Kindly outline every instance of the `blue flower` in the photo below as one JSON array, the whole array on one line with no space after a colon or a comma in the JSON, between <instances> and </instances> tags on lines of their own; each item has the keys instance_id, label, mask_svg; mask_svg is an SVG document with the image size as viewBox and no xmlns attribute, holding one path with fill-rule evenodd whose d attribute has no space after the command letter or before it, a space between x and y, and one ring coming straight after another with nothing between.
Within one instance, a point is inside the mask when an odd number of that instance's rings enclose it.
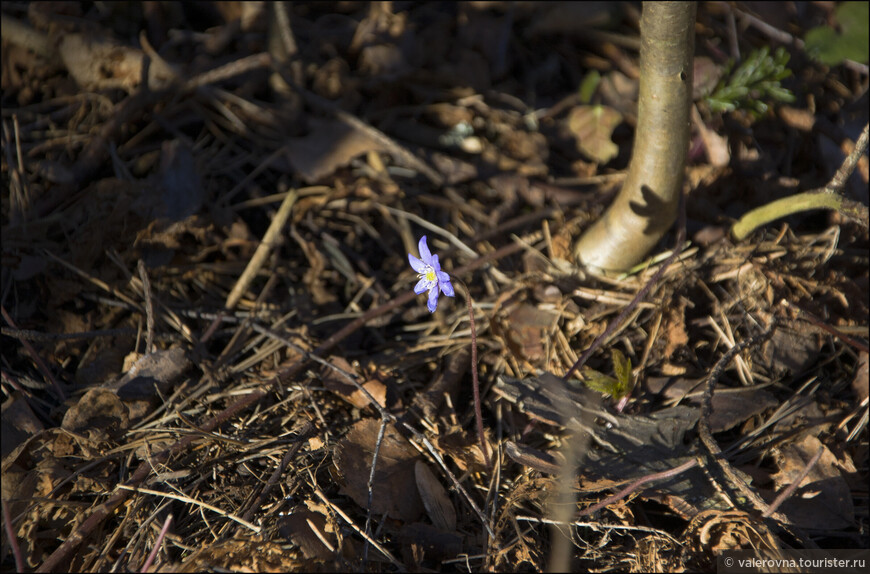
<instances>
[{"instance_id":1,"label":"blue flower","mask_svg":"<svg viewBox=\"0 0 870 574\"><path fill-rule=\"evenodd\" d=\"M438 256L431 254L427 244L427 239L425 235L419 241L418 247L421 259L408 253L409 263L418 274L419 280L413 289L417 295L429 290L427 307L433 314L437 307L439 291L450 297L455 295L453 286L450 281L450 276L445 272L441 271Z\"/></svg>"}]
</instances>

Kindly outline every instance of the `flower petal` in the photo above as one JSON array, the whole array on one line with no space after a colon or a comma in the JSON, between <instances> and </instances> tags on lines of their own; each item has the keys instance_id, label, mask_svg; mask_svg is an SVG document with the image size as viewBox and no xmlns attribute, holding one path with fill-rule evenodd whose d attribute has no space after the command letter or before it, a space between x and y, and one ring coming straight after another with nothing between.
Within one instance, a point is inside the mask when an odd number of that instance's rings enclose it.
<instances>
[{"instance_id":1,"label":"flower petal","mask_svg":"<svg viewBox=\"0 0 870 574\"><path fill-rule=\"evenodd\" d=\"M430 262L430 265L435 269L436 273L440 272L441 270L440 266L439 257L438 255L433 255Z\"/></svg>"},{"instance_id":2,"label":"flower petal","mask_svg":"<svg viewBox=\"0 0 870 574\"><path fill-rule=\"evenodd\" d=\"M427 305L430 313L434 313L437 308L438 296L439 298L439 292L437 288L433 288L429 291L429 295Z\"/></svg>"},{"instance_id":3,"label":"flower petal","mask_svg":"<svg viewBox=\"0 0 870 574\"><path fill-rule=\"evenodd\" d=\"M424 278L421 278L414 287L414 291L416 294L420 294L428 290L430 290L435 286L432 282L428 281Z\"/></svg>"},{"instance_id":4,"label":"flower petal","mask_svg":"<svg viewBox=\"0 0 870 574\"><path fill-rule=\"evenodd\" d=\"M420 255L420 259L425 263L431 265L432 263L432 255L428 247L427 242L427 238L424 234L420 240L418 244L418 248Z\"/></svg>"},{"instance_id":5,"label":"flower petal","mask_svg":"<svg viewBox=\"0 0 870 574\"><path fill-rule=\"evenodd\" d=\"M411 266L417 273L424 273L426 268L426 264L422 261L409 253L408 255L408 259Z\"/></svg>"},{"instance_id":6,"label":"flower petal","mask_svg":"<svg viewBox=\"0 0 870 574\"><path fill-rule=\"evenodd\" d=\"M446 280L439 276L439 285L441 290L445 295L450 297L454 297L455 293L454 289L450 281L448 276ZM441 275L446 275L445 273L441 272Z\"/></svg>"}]
</instances>

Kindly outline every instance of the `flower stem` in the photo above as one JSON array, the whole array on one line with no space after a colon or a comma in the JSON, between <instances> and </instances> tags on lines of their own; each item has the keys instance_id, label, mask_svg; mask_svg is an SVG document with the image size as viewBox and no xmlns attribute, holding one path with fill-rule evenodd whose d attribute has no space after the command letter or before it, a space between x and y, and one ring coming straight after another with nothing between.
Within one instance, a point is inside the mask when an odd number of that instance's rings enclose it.
<instances>
[{"instance_id":1,"label":"flower stem","mask_svg":"<svg viewBox=\"0 0 870 574\"><path fill-rule=\"evenodd\" d=\"M486 468L490 469L490 460L483 427L482 418L482 412L480 396L478 370L477 341L476 328L472 303L472 298L467 285L461 280L452 275L451 278L459 283L463 286L468 309L472 342L471 345L471 364L475 415L478 437Z\"/></svg>"}]
</instances>

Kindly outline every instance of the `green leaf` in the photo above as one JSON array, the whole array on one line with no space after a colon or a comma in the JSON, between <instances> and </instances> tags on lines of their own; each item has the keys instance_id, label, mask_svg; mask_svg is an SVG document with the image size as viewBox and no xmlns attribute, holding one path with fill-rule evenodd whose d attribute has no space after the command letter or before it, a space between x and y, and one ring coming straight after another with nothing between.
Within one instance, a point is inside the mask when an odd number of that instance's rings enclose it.
<instances>
[{"instance_id":1,"label":"green leaf","mask_svg":"<svg viewBox=\"0 0 870 574\"><path fill-rule=\"evenodd\" d=\"M739 109L748 109L758 116L766 112L770 101L791 103L795 100L792 93L780 85L780 81L790 76L791 72L787 66L789 54L781 47L771 56L768 48L764 47L751 53L737 69L732 72L726 72L713 94L707 98L707 103L713 112L729 112Z\"/></svg>"},{"instance_id":2,"label":"green leaf","mask_svg":"<svg viewBox=\"0 0 870 574\"><path fill-rule=\"evenodd\" d=\"M606 375L589 367L584 367L582 370L583 383L590 389L601 393L611 397L616 400L628 395L632 388L631 374L632 368L630 359L626 358L622 352L615 348L611 348L611 355L615 377Z\"/></svg>"},{"instance_id":3,"label":"green leaf","mask_svg":"<svg viewBox=\"0 0 870 574\"><path fill-rule=\"evenodd\" d=\"M846 59L867 64L870 57L870 10L868 2L844 2L836 9L835 18L841 30L841 34L829 26L818 27L811 30L805 36L805 50L813 58L827 65L837 65Z\"/></svg>"},{"instance_id":4,"label":"green leaf","mask_svg":"<svg viewBox=\"0 0 870 574\"><path fill-rule=\"evenodd\" d=\"M631 360L624 355L620 350L614 347L610 350L614 369L614 373L620 385L620 389L624 391L620 395L619 399L626 394L631 389L631 375L632 371Z\"/></svg>"},{"instance_id":5,"label":"green leaf","mask_svg":"<svg viewBox=\"0 0 870 574\"><path fill-rule=\"evenodd\" d=\"M612 397L619 391L619 381L613 377L604 374L589 367L584 366L582 370L583 383L590 389Z\"/></svg>"},{"instance_id":6,"label":"green leaf","mask_svg":"<svg viewBox=\"0 0 870 574\"><path fill-rule=\"evenodd\" d=\"M600 74L597 70L593 70L584 76L578 90L579 100L582 104L586 104L590 103L595 92L601 82L601 78Z\"/></svg>"}]
</instances>

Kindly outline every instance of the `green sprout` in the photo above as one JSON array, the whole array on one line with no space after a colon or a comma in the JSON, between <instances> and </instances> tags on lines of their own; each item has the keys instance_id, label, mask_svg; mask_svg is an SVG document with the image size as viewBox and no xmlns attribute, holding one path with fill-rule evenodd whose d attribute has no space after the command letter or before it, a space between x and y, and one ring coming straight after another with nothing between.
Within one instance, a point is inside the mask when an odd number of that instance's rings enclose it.
<instances>
[{"instance_id":1,"label":"green sprout","mask_svg":"<svg viewBox=\"0 0 870 574\"><path fill-rule=\"evenodd\" d=\"M616 348L611 348L611 355L615 377L608 376L588 367L583 367L581 372L584 384L589 388L618 400L628 395L632 389L631 375L632 371L631 360Z\"/></svg>"},{"instance_id":2,"label":"green sprout","mask_svg":"<svg viewBox=\"0 0 870 574\"><path fill-rule=\"evenodd\" d=\"M768 46L752 52L742 64L731 73L733 62L729 62L723 75L715 90L706 99L712 112L730 112L740 109L746 109L757 116L763 115L768 109L767 101L791 103L795 101L794 95L787 89L780 85L781 80L791 76L791 72L787 65L790 57L786 50L780 46L771 57Z\"/></svg>"}]
</instances>

